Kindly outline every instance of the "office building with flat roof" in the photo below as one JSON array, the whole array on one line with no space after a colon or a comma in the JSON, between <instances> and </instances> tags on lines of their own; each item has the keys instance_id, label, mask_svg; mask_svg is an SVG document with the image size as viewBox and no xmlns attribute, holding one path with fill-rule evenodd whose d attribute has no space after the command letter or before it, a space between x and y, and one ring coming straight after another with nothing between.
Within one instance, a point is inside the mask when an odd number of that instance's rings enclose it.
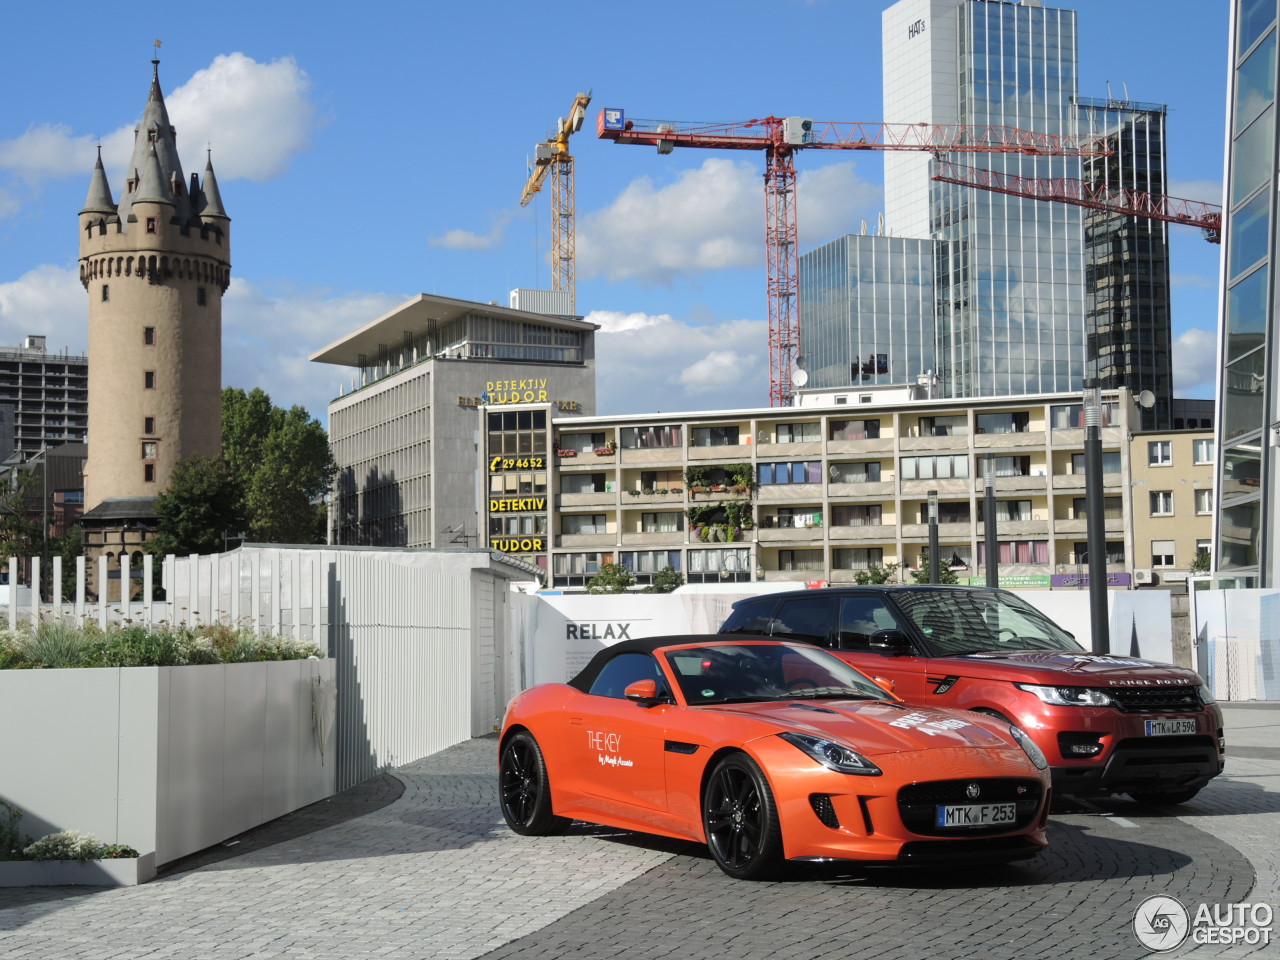
<instances>
[{"instance_id":1,"label":"office building with flat roof","mask_svg":"<svg viewBox=\"0 0 1280 960\"><path fill-rule=\"evenodd\" d=\"M330 445L339 470L330 511L330 543L393 547L477 546L488 543L489 502L497 501L510 531L511 555L537 565L546 565L546 552L534 541L543 536L550 452L547 446L549 418L595 412L594 324L576 319L422 293L311 355L313 361L355 368L353 387L329 403Z\"/></svg>"}]
</instances>

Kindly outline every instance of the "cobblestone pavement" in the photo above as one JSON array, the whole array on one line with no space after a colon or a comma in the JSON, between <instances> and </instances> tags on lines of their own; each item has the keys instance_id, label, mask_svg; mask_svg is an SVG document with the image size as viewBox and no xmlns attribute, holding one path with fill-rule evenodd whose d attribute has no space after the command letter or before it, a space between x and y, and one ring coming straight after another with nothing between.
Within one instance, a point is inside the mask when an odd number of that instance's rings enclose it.
<instances>
[{"instance_id":1,"label":"cobblestone pavement","mask_svg":"<svg viewBox=\"0 0 1280 960\"><path fill-rule=\"evenodd\" d=\"M1229 772L1174 812L1156 813L1121 799L1066 807L1051 818L1051 850L1026 864L946 873L886 869L858 872L808 869L786 883L748 884L726 879L699 846L577 824L562 838L519 838L507 831L496 809L495 738L474 739L248 833L231 847L218 847L171 865L147 886L120 889L60 888L0 889L0 958L30 960L326 958L594 958L843 958L1135 958L1147 955L1130 930L1133 911L1146 896L1169 893L1188 905L1265 901L1280 911L1280 704L1228 706ZM1187 945L1169 955L1197 957L1280 956L1280 945L1233 948Z\"/></svg>"}]
</instances>

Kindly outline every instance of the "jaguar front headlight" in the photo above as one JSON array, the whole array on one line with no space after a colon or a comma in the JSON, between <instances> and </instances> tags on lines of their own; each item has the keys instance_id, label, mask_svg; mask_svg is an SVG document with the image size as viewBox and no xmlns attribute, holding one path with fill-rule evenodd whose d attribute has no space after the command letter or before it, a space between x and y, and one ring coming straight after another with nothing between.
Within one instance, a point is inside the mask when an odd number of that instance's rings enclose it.
<instances>
[{"instance_id":1,"label":"jaguar front headlight","mask_svg":"<svg viewBox=\"0 0 1280 960\"><path fill-rule=\"evenodd\" d=\"M1009 730L1012 737L1036 767L1041 770L1047 769L1049 765L1045 755L1031 737L1016 726L1010 725Z\"/></svg>"},{"instance_id":2,"label":"jaguar front headlight","mask_svg":"<svg viewBox=\"0 0 1280 960\"><path fill-rule=\"evenodd\" d=\"M875 764L847 746L825 738L794 732L783 732L778 735L827 768L836 772L864 776L878 776L883 773Z\"/></svg>"},{"instance_id":3,"label":"jaguar front headlight","mask_svg":"<svg viewBox=\"0 0 1280 960\"><path fill-rule=\"evenodd\" d=\"M1040 685L1024 683L1015 683L1018 689L1031 693L1045 703L1053 705L1082 706L1109 706L1114 703L1109 694L1099 688Z\"/></svg>"}]
</instances>

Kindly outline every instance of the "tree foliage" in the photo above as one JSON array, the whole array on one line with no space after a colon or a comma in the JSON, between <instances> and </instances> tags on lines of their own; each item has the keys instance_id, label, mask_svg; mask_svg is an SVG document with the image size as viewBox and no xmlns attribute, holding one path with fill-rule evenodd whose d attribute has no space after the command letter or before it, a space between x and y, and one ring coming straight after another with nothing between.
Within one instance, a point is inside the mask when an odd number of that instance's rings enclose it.
<instances>
[{"instance_id":1,"label":"tree foliage","mask_svg":"<svg viewBox=\"0 0 1280 960\"><path fill-rule=\"evenodd\" d=\"M27 556L41 551L40 520L32 518L29 508L29 500L34 496L36 503L40 502L40 481L38 476L28 471L12 471L5 475L0 475L0 552L0 557Z\"/></svg>"},{"instance_id":2,"label":"tree foliage","mask_svg":"<svg viewBox=\"0 0 1280 960\"><path fill-rule=\"evenodd\" d=\"M588 583L586 589L588 594L616 594L625 592L636 583L636 577L621 564L613 563L602 563L597 574Z\"/></svg>"},{"instance_id":3,"label":"tree foliage","mask_svg":"<svg viewBox=\"0 0 1280 960\"><path fill-rule=\"evenodd\" d=\"M899 566L895 561L885 564L871 563L867 568L855 571L855 582L860 585L881 584L889 583L895 579Z\"/></svg>"},{"instance_id":4,"label":"tree foliage","mask_svg":"<svg viewBox=\"0 0 1280 960\"><path fill-rule=\"evenodd\" d=\"M156 555L222 552L225 544L224 533L238 531L242 523L240 488L226 461L202 457L190 457L179 461L175 466L168 489L157 498L155 508L158 520L157 533L147 546Z\"/></svg>"},{"instance_id":5,"label":"tree foliage","mask_svg":"<svg viewBox=\"0 0 1280 960\"><path fill-rule=\"evenodd\" d=\"M337 471L323 426L298 405L286 410L272 405L269 395L259 388L248 391L225 387L222 393L222 460L195 457L181 462L176 466L168 490L157 499L158 532L150 548L157 553L221 552L225 546L224 534L263 543L319 543L325 541L325 508L322 501Z\"/></svg>"},{"instance_id":6,"label":"tree foliage","mask_svg":"<svg viewBox=\"0 0 1280 960\"><path fill-rule=\"evenodd\" d=\"M223 432L223 456L241 488L241 507L249 540L274 543L315 543L325 541L325 510L321 500L329 490L337 470L323 426L297 404L287 410L272 405L269 396L258 387L248 392L237 388L224 388L222 399Z\"/></svg>"},{"instance_id":7,"label":"tree foliage","mask_svg":"<svg viewBox=\"0 0 1280 960\"><path fill-rule=\"evenodd\" d=\"M655 574L650 584L644 588L642 592L649 593L669 593L684 585L685 580L682 574L677 571L671 566L667 565Z\"/></svg>"},{"instance_id":8,"label":"tree foliage","mask_svg":"<svg viewBox=\"0 0 1280 960\"><path fill-rule=\"evenodd\" d=\"M919 568L911 571L915 584L928 584L933 582L930 578L930 550L926 547L921 549L921 556ZM942 585L955 585L959 583L958 579L944 555L939 561L937 584Z\"/></svg>"}]
</instances>

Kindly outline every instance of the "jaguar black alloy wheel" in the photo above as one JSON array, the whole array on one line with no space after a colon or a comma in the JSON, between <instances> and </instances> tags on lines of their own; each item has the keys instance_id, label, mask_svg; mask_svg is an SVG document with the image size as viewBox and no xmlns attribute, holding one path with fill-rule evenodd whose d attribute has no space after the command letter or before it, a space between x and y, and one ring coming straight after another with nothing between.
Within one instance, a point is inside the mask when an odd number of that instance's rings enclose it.
<instances>
[{"instance_id":1,"label":"jaguar black alloy wheel","mask_svg":"<svg viewBox=\"0 0 1280 960\"><path fill-rule=\"evenodd\" d=\"M729 876L739 879L766 879L778 874L782 864L782 838L775 803L767 780L757 764L746 754L731 754L720 759L712 770L708 779L703 802L703 821L709 849L718 866Z\"/></svg>"},{"instance_id":2,"label":"jaguar black alloy wheel","mask_svg":"<svg viewBox=\"0 0 1280 960\"><path fill-rule=\"evenodd\" d=\"M551 793L543 755L534 737L526 731L520 731L508 739L501 752L499 767L500 804L504 818L514 832L524 835L548 835L563 832L571 820L552 814Z\"/></svg>"}]
</instances>

